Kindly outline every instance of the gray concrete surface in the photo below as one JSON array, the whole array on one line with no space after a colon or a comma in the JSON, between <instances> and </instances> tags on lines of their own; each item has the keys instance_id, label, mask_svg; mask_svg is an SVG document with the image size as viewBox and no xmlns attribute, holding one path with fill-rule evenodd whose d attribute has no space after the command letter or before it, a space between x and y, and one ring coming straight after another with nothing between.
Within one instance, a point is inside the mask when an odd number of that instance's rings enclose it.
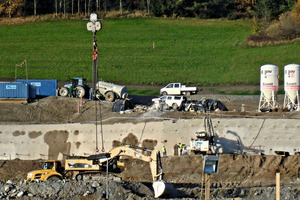
<instances>
[{"instance_id":1,"label":"gray concrete surface","mask_svg":"<svg viewBox=\"0 0 300 200\"><path fill-rule=\"evenodd\" d=\"M109 151L116 144L130 141L135 145L152 147L159 150L165 145L169 156L177 153L176 145L180 142L188 145L191 138L195 136L195 132L204 130L203 119L162 119L150 122L141 121L134 123L124 123L106 124L102 125L102 130L103 134L101 134L101 127L98 122L97 133L95 124L71 124L23 125L0 125L0 160L13 159L31 160L34 159L63 159L63 155L88 155L96 153L96 145L100 150ZM250 154L254 153L275 154L275 151L279 151L288 152L292 155L300 151L299 149L300 139L298 136L300 123L299 119L267 119L245 118L236 118L232 119L224 118L213 118L212 120L217 137L216 138L219 152L228 153L243 153Z\"/></svg>"}]
</instances>

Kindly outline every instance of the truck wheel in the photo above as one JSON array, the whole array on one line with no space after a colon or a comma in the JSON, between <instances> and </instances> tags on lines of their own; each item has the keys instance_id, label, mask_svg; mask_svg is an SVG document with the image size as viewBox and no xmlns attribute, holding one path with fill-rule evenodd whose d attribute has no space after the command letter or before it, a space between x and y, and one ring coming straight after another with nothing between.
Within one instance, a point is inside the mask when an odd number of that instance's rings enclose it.
<instances>
[{"instance_id":1,"label":"truck wheel","mask_svg":"<svg viewBox=\"0 0 300 200\"><path fill-rule=\"evenodd\" d=\"M85 89L81 86L77 86L76 89L76 96L80 98L80 97L84 97L85 95Z\"/></svg>"},{"instance_id":2,"label":"truck wheel","mask_svg":"<svg viewBox=\"0 0 300 200\"><path fill-rule=\"evenodd\" d=\"M79 181L83 180L83 175L81 174L77 174L75 177L76 180Z\"/></svg>"},{"instance_id":3,"label":"truck wheel","mask_svg":"<svg viewBox=\"0 0 300 200\"><path fill-rule=\"evenodd\" d=\"M107 92L105 95L105 100L108 101L113 102L115 99L115 94L114 93L110 91L111 92Z\"/></svg>"},{"instance_id":4,"label":"truck wheel","mask_svg":"<svg viewBox=\"0 0 300 200\"><path fill-rule=\"evenodd\" d=\"M52 176L48 178L47 181L51 182L55 182L61 180L58 176Z\"/></svg>"},{"instance_id":5,"label":"truck wheel","mask_svg":"<svg viewBox=\"0 0 300 200\"><path fill-rule=\"evenodd\" d=\"M165 91L163 91L162 94L162 96L165 96L169 94Z\"/></svg>"},{"instance_id":6,"label":"truck wheel","mask_svg":"<svg viewBox=\"0 0 300 200\"><path fill-rule=\"evenodd\" d=\"M68 94L68 89L64 87L63 87L59 89L59 95L63 97L66 97Z\"/></svg>"},{"instance_id":7,"label":"truck wheel","mask_svg":"<svg viewBox=\"0 0 300 200\"><path fill-rule=\"evenodd\" d=\"M172 106L173 109L176 110L178 109L178 105L175 103L173 103Z\"/></svg>"},{"instance_id":8,"label":"truck wheel","mask_svg":"<svg viewBox=\"0 0 300 200\"><path fill-rule=\"evenodd\" d=\"M189 96L191 95L191 92L186 92L186 95Z\"/></svg>"}]
</instances>

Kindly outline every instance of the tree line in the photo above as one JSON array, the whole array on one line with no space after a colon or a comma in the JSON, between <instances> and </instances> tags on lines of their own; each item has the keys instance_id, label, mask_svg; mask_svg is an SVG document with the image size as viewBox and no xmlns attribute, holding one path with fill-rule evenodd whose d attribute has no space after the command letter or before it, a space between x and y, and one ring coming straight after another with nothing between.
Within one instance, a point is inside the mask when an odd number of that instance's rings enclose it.
<instances>
[{"instance_id":1,"label":"tree line","mask_svg":"<svg viewBox=\"0 0 300 200\"><path fill-rule=\"evenodd\" d=\"M136 12L141 11L151 16L160 17L164 16L169 17L182 17L208 19L211 18L224 18L231 19L250 18L254 17L272 20L278 18L279 15L283 13L291 10L297 0L0 0L0 17L36 16L38 15L53 14L57 15L66 14L70 15L81 14L88 15L93 12L100 13L105 13L113 11L117 11L121 13L128 12Z\"/></svg>"}]
</instances>

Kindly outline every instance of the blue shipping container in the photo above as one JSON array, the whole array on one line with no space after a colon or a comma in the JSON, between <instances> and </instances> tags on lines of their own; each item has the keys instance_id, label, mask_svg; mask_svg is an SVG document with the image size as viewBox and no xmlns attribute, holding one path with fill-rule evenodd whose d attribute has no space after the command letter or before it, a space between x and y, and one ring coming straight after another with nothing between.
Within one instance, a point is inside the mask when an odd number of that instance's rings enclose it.
<instances>
[{"instance_id":1,"label":"blue shipping container","mask_svg":"<svg viewBox=\"0 0 300 200\"><path fill-rule=\"evenodd\" d=\"M0 82L0 98L24 98L28 99L29 97L29 89L28 84L24 83L14 82Z\"/></svg>"},{"instance_id":2,"label":"blue shipping container","mask_svg":"<svg viewBox=\"0 0 300 200\"><path fill-rule=\"evenodd\" d=\"M57 94L56 89L57 91L57 80L53 80L35 79L27 79L29 80L23 79L18 79L15 81L19 82L28 83L26 84L30 85L29 90L30 90L30 94L35 93L36 96L43 97L52 96L56 96Z\"/></svg>"}]
</instances>

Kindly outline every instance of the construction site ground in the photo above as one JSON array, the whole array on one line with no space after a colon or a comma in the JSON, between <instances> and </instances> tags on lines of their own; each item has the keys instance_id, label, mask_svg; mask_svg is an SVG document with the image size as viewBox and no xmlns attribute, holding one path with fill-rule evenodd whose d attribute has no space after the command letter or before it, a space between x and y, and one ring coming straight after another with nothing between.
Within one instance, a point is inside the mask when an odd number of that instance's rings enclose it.
<instances>
[{"instance_id":1,"label":"construction site ground","mask_svg":"<svg viewBox=\"0 0 300 200\"><path fill-rule=\"evenodd\" d=\"M284 199L295 199L291 195L297 196L300 192L297 188L300 183L300 156L291 156L287 157L272 155L220 155L219 173L211 175L211 183L217 200L221 197L229 199L238 197L242 199L266 199L275 197L274 189L276 173L280 171L281 177L281 185L287 187L281 194ZM75 98L51 97L47 97L35 102L24 104L17 104L9 102L1 102L0 107L0 123L5 124L42 124L52 123L85 122L95 121L95 105L99 105L99 101L93 101L83 100L83 105L80 109L84 110L81 115L76 114L78 110L78 104L79 100ZM174 184L176 188L187 196L181 198L198 197L201 192L201 186L203 182L203 169L201 156L184 155L182 156L169 156L162 158L162 162L165 174L165 180ZM221 100L229 110L228 112L213 112L212 114L220 115L233 118L248 117L282 118L283 116L293 118L299 118L299 112L283 112L280 108L278 112L271 112L265 113L257 111L259 102L259 96L241 96L223 95L215 94L214 91L208 89L193 98L199 99L204 97ZM5 182L8 180L17 181L24 180L28 171L39 168L40 160L0 160L0 182ZM101 120L105 120L104 123L113 123L123 121L129 122L134 118L146 112L151 108L151 99L154 97L138 96L130 96L131 100L135 103L135 108L128 118L124 117L120 119L112 117L120 116L121 113L111 112L113 103L101 101ZM151 182L150 170L147 163L137 160L126 160L126 168L121 174L122 179L126 181L141 182ZM202 113L188 112L175 112L165 112L162 117L175 118L192 118L199 117ZM238 187L240 191L247 188L247 192L234 194ZM274 192L263 193L269 189ZM243 108L245 112L240 112ZM254 188L253 192L250 188Z\"/></svg>"}]
</instances>

